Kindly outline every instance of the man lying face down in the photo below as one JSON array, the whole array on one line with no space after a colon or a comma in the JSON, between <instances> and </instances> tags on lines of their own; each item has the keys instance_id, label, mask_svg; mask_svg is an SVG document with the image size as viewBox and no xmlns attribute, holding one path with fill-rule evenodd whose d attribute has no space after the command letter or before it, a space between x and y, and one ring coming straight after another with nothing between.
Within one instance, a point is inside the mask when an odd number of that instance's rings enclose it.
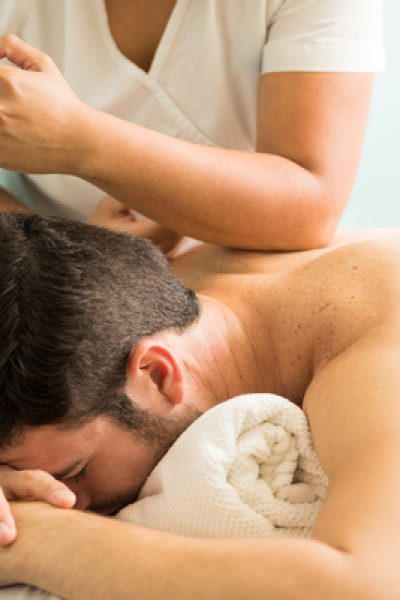
<instances>
[{"instance_id":1,"label":"man lying face down","mask_svg":"<svg viewBox=\"0 0 400 600\"><path fill-rule=\"evenodd\" d=\"M376 598L397 599L400 594L400 579L395 563L400 547L400 520L398 508L400 438L399 434L399 285L400 245L396 238L348 245L328 252L307 252L299 262L298 255L253 256L225 252L213 270L207 269L203 252L201 263L190 257L175 265L181 277L204 288L197 296L173 276L164 257L146 240L70 221L33 215L3 214L0 218L0 440L1 484L17 523L17 540L0 553L0 585L27 582L67 598L132 598L210 598L210 585L216 598L249 597L328 599ZM302 407L308 417L317 454L330 480L328 495L309 540L200 540L148 530L84 512L56 509L55 504L111 514L134 499L150 471L184 429L206 410L241 393L271 392L285 397ZM2 544L10 543L15 537L14 521L4 500L2 504ZM37 498L44 502L12 502L17 498ZM68 496L55 498L54 493L65 491Z\"/></svg>"},{"instance_id":2,"label":"man lying face down","mask_svg":"<svg viewBox=\"0 0 400 600\"><path fill-rule=\"evenodd\" d=\"M195 295L173 277L162 254L145 240L65 221L55 221L37 217L2 216L1 237L2 255L0 277L3 284L1 291L1 345L0 373L1 389L0 420L1 462L18 469L40 469L65 482L76 495L76 507L110 514L134 499L150 470L182 431L201 413L193 398L199 399L201 366L195 374L193 360L180 342L181 333L189 329L199 316L199 303ZM42 483L48 495L49 491L47 478ZM196 335L190 337L196 345Z\"/></svg>"}]
</instances>

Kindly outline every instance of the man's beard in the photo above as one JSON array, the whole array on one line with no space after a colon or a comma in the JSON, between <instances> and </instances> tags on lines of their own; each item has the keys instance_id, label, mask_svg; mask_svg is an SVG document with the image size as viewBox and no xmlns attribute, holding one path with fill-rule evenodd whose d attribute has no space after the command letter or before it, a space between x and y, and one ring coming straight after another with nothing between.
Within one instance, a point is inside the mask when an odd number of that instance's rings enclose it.
<instances>
[{"instance_id":1,"label":"man's beard","mask_svg":"<svg viewBox=\"0 0 400 600\"><path fill-rule=\"evenodd\" d=\"M137 499L138 493L136 494L131 494L121 495L114 498L106 502L92 505L86 509L87 511L110 516L117 514L122 508L128 505L133 503Z\"/></svg>"},{"instance_id":2,"label":"man's beard","mask_svg":"<svg viewBox=\"0 0 400 600\"><path fill-rule=\"evenodd\" d=\"M125 393L117 393L113 399L112 405L114 409L107 413L118 425L131 432L135 439L143 441L149 446L149 451L152 455L152 467L142 484L142 487L150 473L178 438L202 413L193 406L186 407L184 413L177 419L169 419L156 415L137 406ZM105 502L89 506L88 511L110 515L115 514L125 506L134 502L139 495L140 489L135 492L118 496Z\"/></svg>"}]
</instances>

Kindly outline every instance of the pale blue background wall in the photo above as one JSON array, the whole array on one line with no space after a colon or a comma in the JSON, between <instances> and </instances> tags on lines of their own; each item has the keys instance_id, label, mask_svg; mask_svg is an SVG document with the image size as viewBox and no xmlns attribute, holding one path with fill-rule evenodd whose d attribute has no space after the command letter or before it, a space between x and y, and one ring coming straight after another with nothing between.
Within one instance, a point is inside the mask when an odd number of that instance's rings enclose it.
<instances>
[{"instance_id":1,"label":"pale blue background wall","mask_svg":"<svg viewBox=\"0 0 400 600\"><path fill-rule=\"evenodd\" d=\"M385 45L387 56L387 71L376 76L372 107L358 178L349 204L342 220L342 225L350 227L391 227L400 226L400 0L385 0Z\"/></svg>"},{"instance_id":2,"label":"pale blue background wall","mask_svg":"<svg viewBox=\"0 0 400 600\"><path fill-rule=\"evenodd\" d=\"M377 75L367 133L358 178L349 204L342 219L342 225L348 227L400 227L400 50L400 0L385 0L385 44L387 55L387 69L385 73ZM26 196L23 189L17 185L13 187L18 196Z\"/></svg>"}]
</instances>

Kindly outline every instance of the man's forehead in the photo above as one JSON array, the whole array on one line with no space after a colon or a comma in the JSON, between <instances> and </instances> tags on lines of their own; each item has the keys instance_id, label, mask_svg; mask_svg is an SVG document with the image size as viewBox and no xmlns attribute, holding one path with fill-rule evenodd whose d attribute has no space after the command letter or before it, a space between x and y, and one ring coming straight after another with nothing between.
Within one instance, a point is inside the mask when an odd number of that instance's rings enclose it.
<instances>
[{"instance_id":1,"label":"man's forehead","mask_svg":"<svg viewBox=\"0 0 400 600\"><path fill-rule=\"evenodd\" d=\"M51 426L45 425L46 426L32 427L28 427L18 434L17 438L15 440L9 447L0 450L0 459L5 455L10 456L16 456L15 460L19 460L20 453L27 449L31 449L35 447L42 448L47 444L57 440L62 441L63 437L63 432L55 426Z\"/></svg>"},{"instance_id":2,"label":"man's forehead","mask_svg":"<svg viewBox=\"0 0 400 600\"><path fill-rule=\"evenodd\" d=\"M0 451L0 464L7 465L17 469L33 469L37 468L47 470L43 465L54 465L62 463L60 468L63 472L75 462L81 459L81 455L85 453L93 441L94 435L93 427L88 424L70 431L63 430L54 426L42 426L35 428L27 428L13 445Z\"/></svg>"},{"instance_id":3,"label":"man's forehead","mask_svg":"<svg viewBox=\"0 0 400 600\"><path fill-rule=\"evenodd\" d=\"M24 461L24 455L30 454L36 445L37 449L43 448L43 444L47 432L43 431L44 428L40 427L41 428L29 428L18 434L17 438L7 447L0 449L0 464L11 463L9 462L18 463Z\"/></svg>"}]
</instances>

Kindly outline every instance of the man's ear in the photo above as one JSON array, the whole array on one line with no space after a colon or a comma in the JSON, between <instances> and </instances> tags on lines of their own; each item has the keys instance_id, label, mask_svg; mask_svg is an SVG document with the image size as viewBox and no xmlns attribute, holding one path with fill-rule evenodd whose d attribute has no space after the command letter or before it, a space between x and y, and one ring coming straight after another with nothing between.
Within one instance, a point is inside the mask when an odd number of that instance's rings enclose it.
<instances>
[{"instance_id":1,"label":"man's ear","mask_svg":"<svg viewBox=\"0 0 400 600\"><path fill-rule=\"evenodd\" d=\"M148 338L139 342L132 351L129 357L127 365L127 391L131 391L133 397L140 395L143 398L152 398L155 392L162 396L168 401L170 405L178 405L182 403L184 398L183 372L179 360L168 346L159 342L156 339Z\"/></svg>"}]
</instances>

